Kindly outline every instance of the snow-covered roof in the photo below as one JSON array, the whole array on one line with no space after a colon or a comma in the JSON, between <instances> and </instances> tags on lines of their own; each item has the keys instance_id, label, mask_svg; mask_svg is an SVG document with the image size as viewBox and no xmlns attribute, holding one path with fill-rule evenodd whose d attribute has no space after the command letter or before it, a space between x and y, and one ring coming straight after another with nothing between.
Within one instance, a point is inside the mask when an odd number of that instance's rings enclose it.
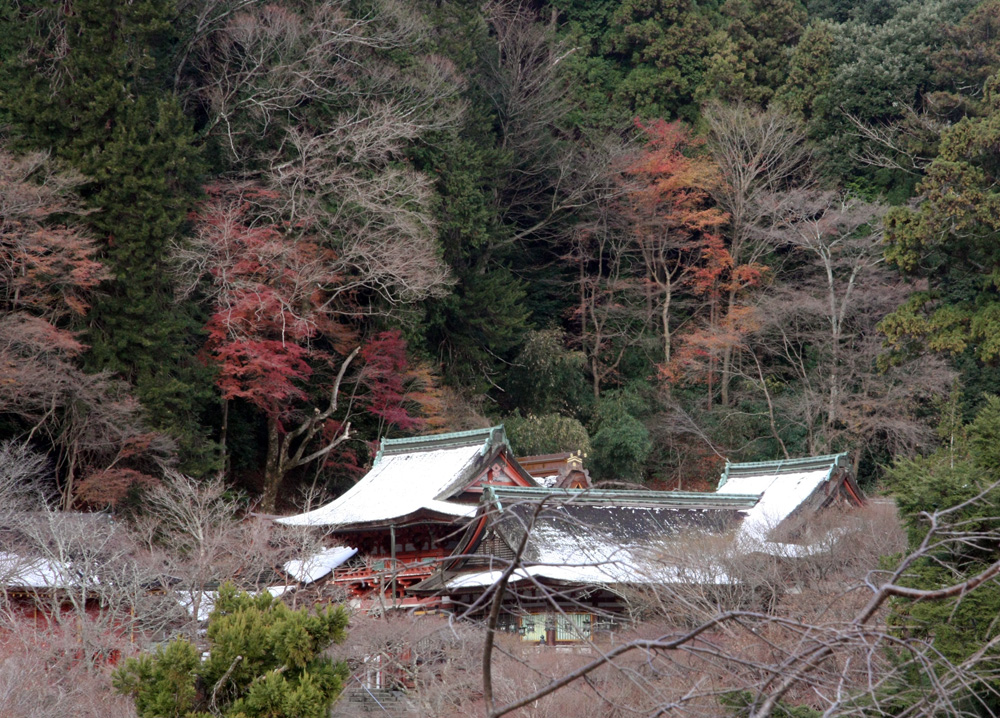
<instances>
[{"instance_id":1,"label":"snow-covered roof","mask_svg":"<svg viewBox=\"0 0 1000 718\"><path fill-rule=\"evenodd\" d=\"M548 522L538 527L532 545L541 549L532 560L512 573L508 583L517 583L542 579L566 583L592 585L630 585L637 586L675 583L724 584L730 580L723 570L713 567L687 567L662 563L650 545L643 543L623 546L606 536L596 533L581 535L565 526ZM451 591L492 585L499 580L505 568L502 564L497 568L463 573L444 580L444 587Z\"/></svg>"},{"instance_id":2,"label":"snow-covered roof","mask_svg":"<svg viewBox=\"0 0 1000 718\"><path fill-rule=\"evenodd\" d=\"M291 525L335 527L360 527L383 524L423 511L454 518L469 517L475 514L476 506L453 503L446 501L463 490L474 478L488 456L500 446L508 446L502 425L486 429L393 440L384 438L371 471L341 497L318 509L301 514L277 519L280 524Z\"/></svg>"},{"instance_id":3,"label":"snow-covered roof","mask_svg":"<svg viewBox=\"0 0 1000 718\"><path fill-rule=\"evenodd\" d=\"M195 598L193 592L183 591L175 591L177 601L184 610L193 618L199 622L203 622L208 620L214 608L218 595L218 591L207 591L195 592L200 594L196 610L195 603Z\"/></svg>"},{"instance_id":4,"label":"snow-covered roof","mask_svg":"<svg viewBox=\"0 0 1000 718\"><path fill-rule=\"evenodd\" d=\"M723 583L729 579L717 570L701 569L693 572L685 567L663 564L647 536L624 544L610 531L602 531L602 526L583 534L573 521L541 521L534 530L531 543L534 550L530 566L526 568L533 576L567 582L600 585L630 584L643 585L678 582L682 580L687 583Z\"/></svg>"},{"instance_id":5,"label":"snow-covered roof","mask_svg":"<svg viewBox=\"0 0 1000 718\"><path fill-rule=\"evenodd\" d=\"M0 585L10 589L55 589L78 588L84 581L83 576L70 563L38 557L24 557L16 554L0 552ZM90 584L97 584L98 580L96 576L91 576Z\"/></svg>"},{"instance_id":6,"label":"snow-covered roof","mask_svg":"<svg viewBox=\"0 0 1000 718\"><path fill-rule=\"evenodd\" d=\"M727 583L731 580L722 572L687 570L672 566L662 566L639 571L626 560L621 560L605 567L594 565L577 566L563 565L552 566L536 565L516 569L508 580L509 584L547 580L595 586L606 585L626 585L639 586L672 583L719 585ZM464 589L481 588L491 586L499 581L503 573L502 568L461 574L444 582L446 590L458 592Z\"/></svg>"},{"instance_id":7,"label":"snow-covered roof","mask_svg":"<svg viewBox=\"0 0 1000 718\"><path fill-rule=\"evenodd\" d=\"M760 497L753 507L747 511L740 527L737 539L749 549L754 544L765 542L771 543L768 538L772 530L788 518L826 483L833 477L836 469L845 465L848 454L839 454L780 461L728 464L721 478L717 494L754 494Z\"/></svg>"},{"instance_id":8,"label":"snow-covered roof","mask_svg":"<svg viewBox=\"0 0 1000 718\"><path fill-rule=\"evenodd\" d=\"M284 564L284 572L301 583L310 584L324 577L355 555L358 549L350 547L338 546L325 549L304 559L294 559Z\"/></svg>"},{"instance_id":9,"label":"snow-covered roof","mask_svg":"<svg viewBox=\"0 0 1000 718\"><path fill-rule=\"evenodd\" d=\"M519 545L526 530L530 530L518 570L511 578L512 583L541 579L588 585L680 583L721 584L732 580L721 567L671 557L664 542L674 536L717 534L724 540L735 527L736 549L790 557L807 556L827 548L831 542L827 539L822 546L785 543L773 540L771 532L805 504L816 510L832 496L836 486L826 486L846 465L846 453L786 461L729 464L715 493L488 487L483 495L483 509L489 512L491 529L510 548ZM422 590L441 588L451 591L490 586L498 580L505 566L493 543L484 543L482 550L460 545L459 551L480 555L466 567L483 566L479 569L428 580Z\"/></svg>"},{"instance_id":10,"label":"snow-covered roof","mask_svg":"<svg viewBox=\"0 0 1000 718\"><path fill-rule=\"evenodd\" d=\"M727 583L730 577L716 567L691 567L665 563L657 550L656 539L692 529L714 534L732 528L738 509L752 507L758 497L679 492L585 490L499 487L487 487L482 498L491 515L491 530L509 547L518 546L528 531L520 566L510 579L512 583L543 579L572 584L593 585L651 585L677 582L711 584ZM479 557L471 565L488 565L479 570L429 579L418 591L453 591L490 586L498 580L507 563L501 557L494 561L493 544L487 541L484 552L473 550Z\"/></svg>"}]
</instances>

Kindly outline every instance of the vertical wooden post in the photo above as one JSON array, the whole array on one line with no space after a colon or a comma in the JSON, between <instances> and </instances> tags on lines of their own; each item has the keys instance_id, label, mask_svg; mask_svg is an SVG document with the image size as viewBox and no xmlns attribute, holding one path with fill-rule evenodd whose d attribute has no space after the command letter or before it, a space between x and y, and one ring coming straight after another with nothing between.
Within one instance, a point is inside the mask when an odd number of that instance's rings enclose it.
<instances>
[{"instance_id":1,"label":"vertical wooden post","mask_svg":"<svg viewBox=\"0 0 1000 718\"><path fill-rule=\"evenodd\" d=\"M396 592L397 588L396 573L396 542L395 525L390 523L390 544L391 566L392 573L391 580L392 604L395 609L396 606Z\"/></svg>"}]
</instances>

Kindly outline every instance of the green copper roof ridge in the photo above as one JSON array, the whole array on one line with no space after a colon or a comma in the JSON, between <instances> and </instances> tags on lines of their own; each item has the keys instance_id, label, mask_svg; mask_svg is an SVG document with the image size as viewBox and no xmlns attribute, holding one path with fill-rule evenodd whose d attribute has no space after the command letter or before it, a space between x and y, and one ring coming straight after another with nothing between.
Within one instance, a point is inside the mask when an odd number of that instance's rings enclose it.
<instances>
[{"instance_id":1,"label":"green copper roof ridge","mask_svg":"<svg viewBox=\"0 0 1000 718\"><path fill-rule=\"evenodd\" d=\"M494 445L501 443L510 448L503 424L484 428L398 438L390 438L382 437L378 451L373 462L374 467L387 455L396 455L406 452L406 448L415 452L448 447L471 446L481 442L480 455L486 455Z\"/></svg>"},{"instance_id":2,"label":"green copper roof ridge","mask_svg":"<svg viewBox=\"0 0 1000 718\"><path fill-rule=\"evenodd\" d=\"M465 430L453 432L446 432L434 434L424 434L410 437L390 438L383 438L381 442L385 445L394 446L425 441L452 441L479 436L489 436L498 429L503 429L503 424L477 429Z\"/></svg>"},{"instance_id":3,"label":"green copper roof ridge","mask_svg":"<svg viewBox=\"0 0 1000 718\"><path fill-rule=\"evenodd\" d=\"M781 459L753 462L728 462L731 466L738 467L756 467L771 464L779 464L785 466L791 466L819 461L830 460L838 460L847 456L849 452L839 452L830 454L796 458L792 459Z\"/></svg>"},{"instance_id":4,"label":"green copper roof ridge","mask_svg":"<svg viewBox=\"0 0 1000 718\"><path fill-rule=\"evenodd\" d=\"M505 496L512 499L521 498L554 498L581 499L594 502L651 503L667 507L687 506L700 504L721 505L743 504L753 506L759 499L758 494L739 494L708 492L695 492L609 489L573 489L563 488L490 486L490 499L498 502Z\"/></svg>"},{"instance_id":5,"label":"green copper roof ridge","mask_svg":"<svg viewBox=\"0 0 1000 718\"><path fill-rule=\"evenodd\" d=\"M831 462L831 466L826 478L827 481L833 475L833 470L839 466L841 461L848 456L848 452L841 452L837 453L798 458L753 462L732 462L727 459L725 468L716 490L717 494L727 482L731 471L735 469L763 469L773 465L776 472L781 470L812 463Z\"/></svg>"}]
</instances>

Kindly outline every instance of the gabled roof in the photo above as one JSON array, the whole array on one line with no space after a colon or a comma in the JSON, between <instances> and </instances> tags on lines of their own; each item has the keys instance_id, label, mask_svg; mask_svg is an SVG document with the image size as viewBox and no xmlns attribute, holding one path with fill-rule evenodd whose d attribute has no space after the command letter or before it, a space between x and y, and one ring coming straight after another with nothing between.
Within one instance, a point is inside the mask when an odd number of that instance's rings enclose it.
<instances>
[{"instance_id":1,"label":"gabled roof","mask_svg":"<svg viewBox=\"0 0 1000 718\"><path fill-rule=\"evenodd\" d=\"M491 428L401 439L383 439L372 469L356 484L336 500L318 509L305 513L276 520L285 525L323 526L344 530L357 530L382 526L421 514L433 519L448 521L474 516L476 505L462 504L449 500L461 493L498 454L511 451L502 425ZM522 472L526 483L532 483L530 476Z\"/></svg>"},{"instance_id":2,"label":"gabled roof","mask_svg":"<svg viewBox=\"0 0 1000 718\"><path fill-rule=\"evenodd\" d=\"M412 589L419 592L464 590L492 585L507 562L497 550L500 541L506 545L507 561L528 532L519 568L512 581L545 579L569 583L597 585L624 583L636 585L677 582L721 584L730 580L719 566L704 565L692 566L665 562L656 545L672 536L689 532L695 535L721 534L737 527L734 537L742 551L760 551L791 557L806 555L812 547L773 541L772 530L805 507L816 510L841 495L844 483L852 486L845 453L797 460L728 464L717 492L585 490L490 486L484 490L481 519L489 523L481 527L472 526L455 553L465 557L445 566L444 571ZM861 501L855 487L846 492L854 500Z\"/></svg>"},{"instance_id":3,"label":"gabled roof","mask_svg":"<svg viewBox=\"0 0 1000 718\"><path fill-rule=\"evenodd\" d=\"M536 503L509 503L494 520L493 528L512 549L519 545L525 532L530 531L522 558L524 564L574 565L618 563L647 552L650 541L685 532L721 533L733 527L738 516L731 506L678 506L665 503L618 501L584 501L562 499L539 510ZM620 565L615 572L602 567L602 573L635 574L637 566Z\"/></svg>"},{"instance_id":4,"label":"gabled roof","mask_svg":"<svg viewBox=\"0 0 1000 718\"><path fill-rule=\"evenodd\" d=\"M739 487L760 486L765 488L780 475L795 474L810 474L820 472L829 477L835 468L846 466L848 454L844 453L824 455L794 459L754 462L733 463L728 460L717 490L719 491L731 481L736 482L737 488L729 487L726 492L740 491ZM759 493L763 490L752 489L749 493Z\"/></svg>"},{"instance_id":5,"label":"gabled roof","mask_svg":"<svg viewBox=\"0 0 1000 718\"><path fill-rule=\"evenodd\" d=\"M283 572L295 580L303 584L311 584L328 575L335 569L357 554L358 549L352 547L336 546L331 548L324 549L303 559L294 559L287 562L283 565Z\"/></svg>"},{"instance_id":6,"label":"gabled roof","mask_svg":"<svg viewBox=\"0 0 1000 718\"><path fill-rule=\"evenodd\" d=\"M740 540L767 541L770 532L794 513L822 488L836 478L847 478L847 453L765 462L728 463L721 477L717 492L752 494L760 498L747 513L740 527ZM827 492L821 498L827 499Z\"/></svg>"},{"instance_id":7,"label":"gabled roof","mask_svg":"<svg viewBox=\"0 0 1000 718\"><path fill-rule=\"evenodd\" d=\"M541 580L573 585L651 585L676 582L719 583L729 580L723 572L705 567L687 568L657 562L652 540L687 531L718 533L733 527L738 509L752 506L757 497L716 497L711 494L668 496L678 492L527 489L489 486L484 492L482 509L489 528L484 534L471 527L469 534L489 540L464 542L455 553L467 553L460 571L446 570L409 589L414 592L460 592L491 586L500 576L515 548L525 541L520 567L511 578L512 583ZM501 541L506 548L495 555Z\"/></svg>"}]
</instances>

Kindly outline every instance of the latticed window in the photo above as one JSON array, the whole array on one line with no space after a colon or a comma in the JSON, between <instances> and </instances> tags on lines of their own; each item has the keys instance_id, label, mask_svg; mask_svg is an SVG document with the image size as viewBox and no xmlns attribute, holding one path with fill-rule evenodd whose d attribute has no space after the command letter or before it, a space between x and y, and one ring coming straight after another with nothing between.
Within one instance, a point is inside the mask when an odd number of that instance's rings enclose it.
<instances>
[{"instance_id":1,"label":"latticed window","mask_svg":"<svg viewBox=\"0 0 1000 718\"><path fill-rule=\"evenodd\" d=\"M556 642L571 642L591 639L593 618L589 613L556 614L552 613L541 613L524 615L519 617L510 615L504 618L505 621L518 622L522 640L526 642L543 643L547 641L549 632L554 630ZM502 622L503 630L512 630L504 626L509 625Z\"/></svg>"},{"instance_id":2,"label":"latticed window","mask_svg":"<svg viewBox=\"0 0 1000 718\"><path fill-rule=\"evenodd\" d=\"M574 613L564 615L560 614L556 615L556 641L576 641L589 639L591 635L592 616L588 613Z\"/></svg>"},{"instance_id":3,"label":"latticed window","mask_svg":"<svg viewBox=\"0 0 1000 718\"><path fill-rule=\"evenodd\" d=\"M547 618L546 614L530 614L521 617L521 622L522 640L527 642L544 643L546 640L547 622Z\"/></svg>"},{"instance_id":4,"label":"latticed window","mask_svg":"<svg viewBox=\"0 0 1000 718\"><path fill-rule=\"evenodd\" d=\"M521 621L519 616L507 613L501 613L498 618L497 625L497 630L510 633L520 633L521 629Z\"/></svg>"},{"instance_id":5,"label":"latticed window","mask_svg":"<svg viewBox=\"0 0 1000 718\"><path fill-rule=\"evenodd\" d=\"M499 559L504 562L512 562L515 557L514 551L510 548L504 540L497 535L495 531L490 531L483 539L476 551L477 558L470 560L470 564L477 565L486 565L492 563L493 559Z\"/></svg>"}]
</instances>

